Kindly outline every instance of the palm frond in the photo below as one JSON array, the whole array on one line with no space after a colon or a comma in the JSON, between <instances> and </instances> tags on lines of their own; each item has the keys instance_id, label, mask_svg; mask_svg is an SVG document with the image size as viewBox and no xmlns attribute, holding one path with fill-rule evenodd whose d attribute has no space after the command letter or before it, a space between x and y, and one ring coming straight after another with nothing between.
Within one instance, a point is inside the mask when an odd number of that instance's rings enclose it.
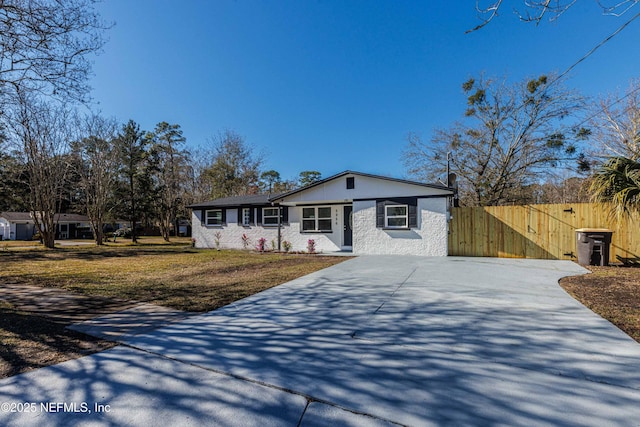
<instances>
[{"instance_id":1,"label":"palm frond","mask_svg":"<svg viewBox=\"0 0 640 427\"><path fill-rule=\"evenodd\" d=\"M629 216L640 213L640 162L624 157L612 157L604 163L596 173L592 181L590 188L594 202L604 204L610 204L611 208L611 214L619 219L625 216Z\"/></svg>"}]
</instances>

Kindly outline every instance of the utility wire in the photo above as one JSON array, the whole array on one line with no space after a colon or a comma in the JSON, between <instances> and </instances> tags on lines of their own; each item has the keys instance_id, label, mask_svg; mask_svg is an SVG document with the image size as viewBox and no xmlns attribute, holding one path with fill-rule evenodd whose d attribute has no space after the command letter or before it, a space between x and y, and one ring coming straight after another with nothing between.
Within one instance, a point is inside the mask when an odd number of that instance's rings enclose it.
<instances>
[{"instance_id":1,"label":"utility wire","mask_svg":"<svg viewBox=\"0 0 640 427\"><path fill-rule=\"evenodd\" d=\"M597 50L608 42L623 30L629 25L636 19L640 16L640 12L632 17L632 18L622 25L588 52L581 58L574 63L563 72L559 75L546 86L548 87L550 86L573 70L575 67L585 60L590 56Z\"/></svg>"},{"instance_id":2,"label":"utility wire","mask_svg":"<svg viewBox=\"0 0 640 427\"><path fill-rule=\"evenodd\" d=\"M611 34L594 47L578 60L568 67L565 71L558 75L546 86L545 90L560 80L569 73L576 67L597 51L601 47L610 41L614 37L622 31L635 20L640 17L640 12L639 12L618 28ZM625 99L635 94L640 88L640 84L638 86L623 96L618 98L609 104L608 107L614 106ZM577 128L593 119L601 113L605 111L603 107L596 112L583 120L573 127Z\"/></svg>"}]
</instances>

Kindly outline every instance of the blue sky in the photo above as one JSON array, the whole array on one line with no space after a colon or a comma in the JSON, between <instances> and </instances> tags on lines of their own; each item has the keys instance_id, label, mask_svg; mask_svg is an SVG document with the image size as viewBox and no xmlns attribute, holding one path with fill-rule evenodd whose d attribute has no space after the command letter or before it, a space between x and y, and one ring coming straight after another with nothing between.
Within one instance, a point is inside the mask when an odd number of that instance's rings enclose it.
<instances>
[{"instance_id":1,"label":"blue sky","mask_svg":"<svg viewBox=\"0 0 640 427\"><path fill-rule=\"evenodd\" d=\"M466 102L460 86L468 78L482 73L515 81L555 71L562 72L637 12L638 6L620 18L604 16L595 0L581 0L555 23L536 25L521 23L511 9L522 1L507 1L501 15L480 31L464 33L479 23L474 1L222 0L108 0L97 5L104 19L114 22L102 54L95 59L92 96L99 111L124 123L131 118L150 131L160 120L181 125L189 147L205 146L220 132L228 128L244 136L247 143L266 155L265 168L279 171L283 179L293 179L303 170L318 170L326 177L347 169L405 178L401 155L410 131L428 140L435 128L446 128L463 116ZM582 63L570 75L569 85L592 97L625 90L631 78L640 77L639 60L640 18Z\"/></svg>"}]
</instances>

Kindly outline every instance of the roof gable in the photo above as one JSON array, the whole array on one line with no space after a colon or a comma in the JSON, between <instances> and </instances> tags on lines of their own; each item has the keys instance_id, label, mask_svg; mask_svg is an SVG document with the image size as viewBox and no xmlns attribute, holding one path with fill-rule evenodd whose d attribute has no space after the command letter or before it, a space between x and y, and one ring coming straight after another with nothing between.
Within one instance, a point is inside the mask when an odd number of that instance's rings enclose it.
<instances>
[{"instance_id":1,"label":"roof gable","mask_svg":"<svg viewBox=\"0 0 640 427\"><path fill-rule=\"evenodd\" d=\"M444 197L454 194L451 189L442 185L425 183L352 171L346 171L314 183L288 192L274 195L263 194L226 197L187 206L192 209L221 208L230 208L244 206L266 206L274 203L325 202L340 202L361 199L373 199L387 197L439 196ZM346 178L353 178L354 188L347 189Z\"/></svg>"},{"instance_id":2,"label":"roof gable","mask_svg":"<svg viewBox=\"0 0 640 427\"><path fill-rule=\"evenodd\" d=\"M431 184L351 171L346 171L307 186L270 198L271 201L283 203L324 202L350 201L360 199L373 199L387 197L432 196L440 196L444 197L454 194L451 189L443 185ZM347 179L352 179L351 183L347 184Z\"/></svg>"}]
</instances>

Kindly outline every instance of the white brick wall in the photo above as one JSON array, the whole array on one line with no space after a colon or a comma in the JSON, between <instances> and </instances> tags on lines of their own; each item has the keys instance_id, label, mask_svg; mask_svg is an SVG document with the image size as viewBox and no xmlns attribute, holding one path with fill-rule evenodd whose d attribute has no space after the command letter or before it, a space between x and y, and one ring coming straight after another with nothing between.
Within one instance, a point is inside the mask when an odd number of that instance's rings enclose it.
<instances>
[{"instance_id":1,"label":"white brick wall","mask_svg":"<svg viewBox=\"0 0 640 427\"><path fill-rule=\"evenodd\" d=\"M242 237L244 233L249 239L250 243L249 249L255 249L260 238L266 238L266 248L271 249L272 239L277 246L277 227L267 227L254 225L247 227L237 224L238 209L232 208L226 210L227 225L222 227L202 226L200 216L202 211L194 210L192 216L192 237L196 239L196 248L215 248L215 233L220 231L220 249L243 249ZM342 240L342 205L331 206L332 210L332 233L301 233L300 219L301 215L301 208L295 207L289 207L289 225L283 225L281 231L283 240L289 241L292 245L292 251L307 251L308 239L315 239L317 252L332 252L341 250Z\"/></svg>"},{"instance_id":2,"label":"white brick wall","mask_svg":"<svg viewBox=\"0 0 640 427\"><path fill-rule=\"evenodd\" d=\"M397 254L427 256L447 256L447 198L427 198L418 200L418 228L409 230L385 230L376 228L376 201L368 201L354 202L354 225L353 250L354 254Z\"/></svg>"},{"instance_id":3,"label":"white brick wall","mask_svg":"<svg viewBox=\"0 0 640 427\"><path fill-rule=\"evenodd\" d=\"M398 254L432 256L447 256L447 198L426 198L418 200L418 228L409 230L384 230L376 228L376 208L375 201L357 201L353 203L353 254ZM200 211L195 209L192 216L193 232L197 248L215 248L215 233L220 232L220 248L243 249L242 238L243 234L249 238L251 250L255 248L260 238L266 238L266 248L271 250L271 241L277 242L277 227L250 226L246 227L237 224L238 209L232 208L226 211L227 226L219 227L201 226ZM291 242L293 251L306 251L308 239L315 239L317 252L333 252L343 249L343 205L331 205L332 213L332 233L301 233L301 207L289 207L289 224L281 226L282 239Z\"/></svg>"}]
</instances>

